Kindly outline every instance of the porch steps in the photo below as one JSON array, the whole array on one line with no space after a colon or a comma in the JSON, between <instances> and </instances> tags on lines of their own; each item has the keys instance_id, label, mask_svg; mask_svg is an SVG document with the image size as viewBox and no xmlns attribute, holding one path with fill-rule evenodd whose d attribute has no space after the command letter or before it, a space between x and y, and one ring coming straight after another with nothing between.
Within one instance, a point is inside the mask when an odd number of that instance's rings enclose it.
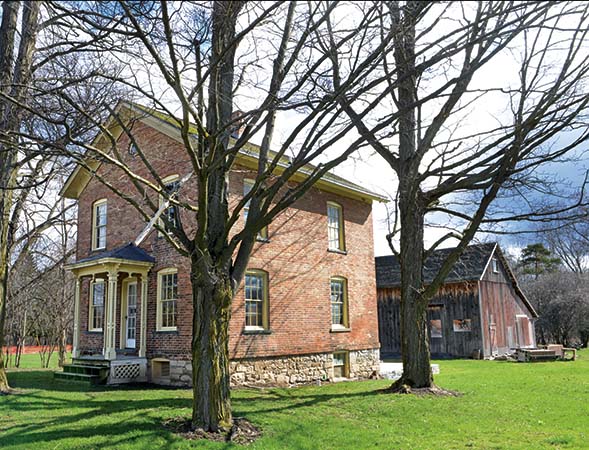
<instances>
[{"instance_id":1,"label":"porch steps","mask_svg":"<svg viewBox=\"0 0 589 450\"><path fill-rule=\"evenodd\" d=\"M107 380L110 369L108 361L100 360L92 360L86 359L80 360L74 359L72 364L67 364L63 366L63 372L54 372L54 378L63 380L85 382L89 384L104 384Z\"/></svg>"}]
</instances>

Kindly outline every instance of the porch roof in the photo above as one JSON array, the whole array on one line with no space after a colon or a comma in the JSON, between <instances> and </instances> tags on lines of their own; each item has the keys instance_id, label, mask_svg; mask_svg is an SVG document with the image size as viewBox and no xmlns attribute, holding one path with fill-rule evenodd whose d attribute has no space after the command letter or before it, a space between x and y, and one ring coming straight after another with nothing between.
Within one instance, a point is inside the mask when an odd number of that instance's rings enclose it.
<instances>
[{"instance_id":1,"label":"porch roof","mask_svg":"<svg viewBox=\"0 0 589 450\"><path fill-rule=\"evenodd\" d=\"M155 258L145 251L132 243L129 243L111 250L100 252L85 258L83 258L67 266L66 268L82 276L89 274L97 273L98 268L102 271L107 271L114 267L118 270L145 273L151 268L155 262Z\"/></svg>"}]
</instances>

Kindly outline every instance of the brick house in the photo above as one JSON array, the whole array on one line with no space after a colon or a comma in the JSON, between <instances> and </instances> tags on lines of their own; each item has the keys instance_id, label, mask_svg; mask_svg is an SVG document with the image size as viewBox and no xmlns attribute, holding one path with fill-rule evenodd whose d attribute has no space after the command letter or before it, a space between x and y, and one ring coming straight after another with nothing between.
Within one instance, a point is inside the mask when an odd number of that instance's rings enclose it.
<instances>
[{"instance_id":1,"label":"brick house","mask_svg":"<svg viewBox=\"0 0 589 450\"><path fill-rule=\"evenodd\" d=\"M489 357L493 355L504 354L516 348L532 348L536 346L534 322L538 315L522 291L498 244L488 243L468 246L457 262L434 298L429 302L428 315L431 354L437 357L455 357L462 358L476 356ZM378 297L379 332L382 354L392 356L401 354L400 327L400 285L401 281L399 260L394 256L376 257L376 273ZM452 249L441 249L434 252L426 261L423 272L425 282L431 281Z\"/></svg>"},{"instance_id":2,"label":"brick house","mask_svg":"<svg viewBox=\"0 0 589 450\"><path fill-rule=\"evenodd\" d=\"M231 381L234 385L245 383L295 383L338 378L366 378L378 370L379 349L373 245L372 202L385 200L380 196L329 173L319 181L307 194L275 219L255 245L244 281L233 302L229 341ZM78 201L77 261L68 267L76 277L73 351L74 363L57 376L64 378L108 378L108 382L149 381L162 384L187 385L191 383L191 361L192 310L189 260L177 253L159 231L153 229L138 246L133 243L148 222L126 201L120 198L88 171L78 166L62 188L62 196ZM125 114L132 118L133 136L153 167L165 181L173 182L190 172L191 166L181 146L180 133L169 118L135 105L123 104ZM234 205L241 199L255 173L257 148L252 145L239 154L229 179L229 201ZM127 165L140 176L153 180L125 134L111 123L110 130L117 138L117 146ZM141 202L128 178L118 169L92 161L90 165L97 175ZM195 201L189 178L179 191L179 200ZM170 208L164 214L179 214L185 226L191 219L186 212ZM101 145L99 136L94 145Z\"/></svg>"}]
</instances>

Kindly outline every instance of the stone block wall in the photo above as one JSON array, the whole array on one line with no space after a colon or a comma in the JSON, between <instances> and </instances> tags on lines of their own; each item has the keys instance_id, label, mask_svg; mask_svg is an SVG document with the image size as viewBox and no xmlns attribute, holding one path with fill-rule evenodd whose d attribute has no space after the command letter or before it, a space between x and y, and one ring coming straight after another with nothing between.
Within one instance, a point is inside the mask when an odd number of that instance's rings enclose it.
<instances>
[{"instance_id":1,"label":"stone block wall","mask_svg":"<svg viewBox=\"0 0 589 450\"><path fill-rule=\"evenodd\" d=\"M334 381L333 364L333 355L326 353L316 354L265 358L251 358L234 360L230 361L231 385L235 387L245 385L268 386L286 386L309 383L319 381ZM368 349L349 352L349 379L367 379L379 374L379 349ZM170 360L170 377L166 379L153 379L150 361L150 381L159 384L183 387L190 387L192 379L191 361L185 360Z\"/></svg>"}]
</instances>

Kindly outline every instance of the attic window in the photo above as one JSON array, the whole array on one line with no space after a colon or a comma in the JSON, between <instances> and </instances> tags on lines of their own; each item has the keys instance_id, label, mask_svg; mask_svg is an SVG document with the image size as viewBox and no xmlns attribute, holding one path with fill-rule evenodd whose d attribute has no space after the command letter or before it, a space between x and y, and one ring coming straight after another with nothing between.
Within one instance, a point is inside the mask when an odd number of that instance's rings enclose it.
<instances>
[{"instance_id":1,"label":"attic window","mask_svg":"<svg viewBox=\"0 0 589 450\"><path fill-rule=\"evenodd\" d=\"M136 156L138 153L138 148L136 144L132 143L130 143L129 148L129 154L132 156Z\"/></svg>"},{"instance_id":2,"label":"attic window","mask_svg":"<svg viewBox=\"0 0 589 450\"><path fill-rule=\"evenodd\" d=\"M499 273L499 264L498 259L494 257L492 260L492 267L493 273Z\"/></svg>"}]
</instances>

